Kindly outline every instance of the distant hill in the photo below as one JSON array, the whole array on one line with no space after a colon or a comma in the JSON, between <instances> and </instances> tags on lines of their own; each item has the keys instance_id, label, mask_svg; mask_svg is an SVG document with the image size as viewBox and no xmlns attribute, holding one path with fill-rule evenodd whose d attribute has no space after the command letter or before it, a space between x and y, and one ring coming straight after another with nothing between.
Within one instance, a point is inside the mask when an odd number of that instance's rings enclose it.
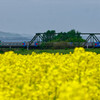
<instances>
[{"instance_id":1,"label":"distant hill","mask_svg":"<svg viewBox=\"0 0 100 100\"><path fill-rule=\"evenodd\" d=\"M0 40L3 41L13 41L11 40L16 41L25 41L30 40L30 37L27 37L16 33L4 32L0 31Z\"/></svg>"},{"instance_id":2,"label":"distant hill","mask_svg":"<svg viewBox=\"0 0 100 100\"><path fill-rule=\"evenodd\" d=\"M4 32L0 31L0 37L20 37L22 35L14 33Z\"/></svg>"}]
</instances>

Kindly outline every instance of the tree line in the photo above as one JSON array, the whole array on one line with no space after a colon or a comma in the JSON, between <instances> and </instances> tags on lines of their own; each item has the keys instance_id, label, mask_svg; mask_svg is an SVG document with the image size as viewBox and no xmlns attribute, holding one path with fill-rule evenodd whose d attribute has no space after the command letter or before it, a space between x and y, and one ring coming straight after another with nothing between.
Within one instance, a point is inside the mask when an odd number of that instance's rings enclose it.
<instances>
[{"instance_id":1,"label":"tree line","mask_svg":"<svg viewBox=\"0 0 100 100\"><path fill-rule=\"evenodd\" d=\"M82 39L82 38L80 34L81 34L81 33L73 29L67 32L61 32L57 34L56 35L56 31L54 30L49 30L46 32L44 32L42 40L44 42L58 42L62 41L69 42L83 42L86 40Z\"/></svg>"}]
</instances>

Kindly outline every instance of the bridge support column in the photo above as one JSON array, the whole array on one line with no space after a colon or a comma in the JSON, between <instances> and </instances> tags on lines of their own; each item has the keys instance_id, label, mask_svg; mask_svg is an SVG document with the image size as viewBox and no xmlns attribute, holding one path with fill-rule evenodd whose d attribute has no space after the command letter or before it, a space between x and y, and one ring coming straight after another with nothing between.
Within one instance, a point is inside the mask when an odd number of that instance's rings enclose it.
<instances>
[{"instance_id":1,"label":"bridge support column","mask_svg":"<svg viewBox=\"0 0 100 100\"><path fill-rule=\"evenodd\" d=\"M29 50L29 45L27 45L27 50Z\"/></svg>"}]
</instances>

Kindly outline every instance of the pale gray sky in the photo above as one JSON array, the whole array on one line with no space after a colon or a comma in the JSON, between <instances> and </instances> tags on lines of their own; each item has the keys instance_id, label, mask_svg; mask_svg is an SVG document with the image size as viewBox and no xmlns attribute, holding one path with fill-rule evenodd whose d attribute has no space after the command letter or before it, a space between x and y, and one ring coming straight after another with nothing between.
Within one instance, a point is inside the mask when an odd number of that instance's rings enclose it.
<instances>
[{"instance_id":1,"label":"pale gray sky","mask_svg":"<svg viewBox=\"0 0 100 100\"><path fill-rule=\"evenodd\" d=\"M11 32L23 34L27 34L31 35L36 33L39 32L44 32L48 30L55 30L58 32L62 32L60 31L66 32L72 29L75 29L81 32L100 32L100 0L0 0L0 31Z\"/></svg>"}]
</instances>

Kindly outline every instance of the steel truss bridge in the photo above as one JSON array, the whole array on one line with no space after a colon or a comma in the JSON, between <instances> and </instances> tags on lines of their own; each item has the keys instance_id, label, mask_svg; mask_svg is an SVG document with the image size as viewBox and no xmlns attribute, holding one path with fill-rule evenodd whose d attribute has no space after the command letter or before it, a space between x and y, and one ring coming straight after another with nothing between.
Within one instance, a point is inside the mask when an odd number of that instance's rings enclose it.
<instances>
[{"instance_id":1,"label":"steel truss bridge","mask_svg":"<svg viewBox=\"0 0 100 100\"><path fill-rule=\"evenodd\" d=\"M100 42L99 38L97 37L100 36L100 33L80 33L81 36L86 36L86 40L83 44L82 46L85 47L85 46L90 40L92 43L96 42ZM35 35L29 43L29 46L31 46L34 41L36 41L37 38L37 41L41 41L43 39L44 35L44 33L36 33ZM56 35L61 34L61 33L55 33ZM62 34L63 34L64 33L62 33ZM66 32L66 34L67 34L67 33Z\"/></svg>"},{"instance_id":2,"label":"steel truss bridge","mask_svg":"<svg viewBox=\"0 0 100 100\"><path fill-rule=\"evenodd\" d=\"M27 47L27 48L31 47L35 47L34 43L36 42L40 42L41 44L41 39L42 41L45 35L44 33L36 33L33 38L29 41L25 42L25 44L22 42L2 42L1 40L0 44L0 48L7 47L8 48L15 47L13 48L22 47ZM81 36L85 36L86 37L85 41L86 40L82 45L84 48L88 42L89 44L89 40L91 43L100 42L99 38L100 34L100 33L80 33ZM62 33L55 33L56 37L58 34L64 34ZM66 32L66 34L67 34L67 33ZM23 46L23 44L24 44L24 45Z\"/></svg>"}]
</instances>

